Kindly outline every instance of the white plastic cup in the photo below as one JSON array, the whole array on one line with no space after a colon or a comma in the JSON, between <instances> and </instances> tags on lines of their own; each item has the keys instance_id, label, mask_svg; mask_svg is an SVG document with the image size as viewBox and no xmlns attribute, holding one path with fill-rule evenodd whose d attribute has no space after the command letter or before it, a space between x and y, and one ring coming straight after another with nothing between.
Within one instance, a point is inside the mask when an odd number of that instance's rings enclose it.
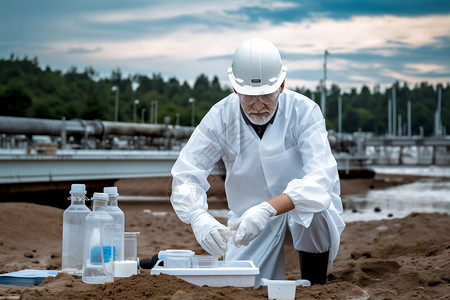
<instances>
[{"instance_id":1,"label":"white plastic cup","mask_svg":"<svg viewBox=\"0 0 450 300\"><path fill-rule=\"evenodd\" d=\"M218 267L218 258L217 256L207 255L195 255L193 258L193 268L214 268Z\"/></svg>"},{"instance_id":2,"label":"white plastic cup","mask_svg":"<svg viewBox=\"0 0 450 300\"><path fill-rule=\"evenodd\" d=\"M299 285L310 286L310 282L307 280L271 280L263 278L261 281L261 285L268 286L268 299L295 299L296 287Z\"/></svg>"}]
</instances>

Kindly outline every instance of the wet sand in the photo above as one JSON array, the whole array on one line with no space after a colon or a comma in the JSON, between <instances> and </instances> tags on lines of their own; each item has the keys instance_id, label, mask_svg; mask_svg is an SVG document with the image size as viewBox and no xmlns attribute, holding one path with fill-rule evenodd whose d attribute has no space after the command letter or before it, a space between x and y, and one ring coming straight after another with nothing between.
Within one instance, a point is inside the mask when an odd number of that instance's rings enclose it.
<instances>
[{"instance_id":1,"label":"wet sand","mask_svg":"<svg viewBox=\"0 0 450 300\"><path fill-rule=\"evenodd\" d=\"M297 287L296 299L449 299L450 291L450 216L446 214L426 214L414 213L402 219L348 223L342 236L340 250L333 266L328 275L327 285L304 288ZM10 285L0 285L0 299L119 299L123 298L136 299L267 299L267 287L257 289L228 287L216 288L195 286L175 277L166 275L151 276L148 270L141 270L140 274L129 278L117 279L112 283L101 285L85 285L79 277L62 274L46 280L39 286L21 287ZM0 203L0 273L29 269L60 269L61 263L62 209L29 203ZM140 258L149 257L163 249L191 249L198 254L205 253L195 240L190 227L179 220L167 201L141 202L122 201L119 206L125 211L126 231L137 231L141 233L138 239L138 254ZM363 193L368 190L383 188L415 181L420 177L388 175L367 179L343 179L341 186L343 195ZM170 179L121 179L117 184L122 195L160 196L165 197L170 193ZM300 279L299 265L297 252L291 247L286 247L286 279ZM209 194L215 199L223 199L223 181L219 176L210 180L212 188ZM210 208L226 208L226 203L222 200L210 201Z\"/></svg>"}]
</instances>

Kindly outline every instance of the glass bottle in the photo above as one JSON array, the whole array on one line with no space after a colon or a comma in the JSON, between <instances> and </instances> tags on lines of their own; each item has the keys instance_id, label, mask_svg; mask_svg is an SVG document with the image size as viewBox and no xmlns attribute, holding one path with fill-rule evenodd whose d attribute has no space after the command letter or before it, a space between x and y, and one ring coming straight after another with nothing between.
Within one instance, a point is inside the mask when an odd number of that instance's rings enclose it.
<instances>
[{"instance_id":1,"label":"glass bottle","mask_svg":"<svg viewBox=\"0 0 450 300\"><path fill-rule=\"evenodd\" d=\"M86 188L84 184L71 184L70 197L67 199L71 201L70 206L64 211L63 218L62 256L62 265L61 267L62 271L70 274L81 275L82 273L83 259L83 246L84 240L85 220L86 216L90 213L90 209L85 205L86 193Z\"/></svg>"},{"instance_id":2,"label":"glass bottle","mask_svg":"<svg viewBox=\"0 0 450 300\"><path fill-rule=\"evenodd\" d=\"M94 193L92 198L93 204L93 210L86 218L85 237L84 248L82 281L86 283L95 284L102 284L108 282L113 282L114 278L114 265L113 258L115 253L115 249L113 243L113 219L109 213L107 207L109 199L108 195L103 193Z\"/></svg>"},{"instance_id":3,"label":"glass bottle","mask_svg":"<svg viewBox=\"0 0 450 300\"><path fill-rule=\"evenodd\" d=\"M118 192L117 187L105 187L103 192L108 194L109 198L108 210L113 219L114 227L114 243L116 250L115 260L118 261L124 260L124 239L125 219L123 211L118 207L118 196L119 196Z\"/></svg>"}]
</instances>

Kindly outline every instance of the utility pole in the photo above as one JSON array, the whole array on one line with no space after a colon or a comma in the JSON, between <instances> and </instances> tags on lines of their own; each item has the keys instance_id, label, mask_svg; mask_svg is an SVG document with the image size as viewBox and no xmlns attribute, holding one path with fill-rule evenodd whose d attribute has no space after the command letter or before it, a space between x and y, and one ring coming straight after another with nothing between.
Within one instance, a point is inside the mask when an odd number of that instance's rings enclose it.
<instances>
[{"instance_id":1,"label":"utility pole","mask_svg":"<svg viewBox=\"0 0 450 300\"><path fill-rule=\"evenodd\" d=\"M392 134L392 101L390 98L388 101L388 136L391 136Z\"/></svg>"},{"instance_id":2,"label":"utility pole","mask_svg":"<svg viewBox=\"0 0 450 300\"><path fill-rule=\"evenodd\" d=\"M142 108L141 111L141 123L146 123L144 122L145 116L146 108Z\"/></svg>"},{"instance_id":3,"label":"utility pole","mask_svg":"<svg viewBox=\"0 0 450 300\"><path fill-rule=\"evenodd\" d=\"M393 118L392 123L392 129L393 136L396 136L396 129L397 131L396 124L396 117L397 119L396 110L396 88L394 84L392 91L393 110L392 113Z\"/></svg>"},{"instance_id":4,"label":"utility pole","mask_svg":"<svg viewBox=\"0 0 450 300\"><path fill-rule=\"evenodd\" d=\"M152 101L151 100L150 109L150 121L148 121L152 124L157 124L158 122L158 101L156 100Z\"/></svg>"},{"instance_id":5,"label":"utility pole","mask_svg":"<svg viewBox=\"0 0 450 300\"><path fill-rule=\"evenodd\" d=\"M442 98L441 100L442 92L441 87L442 86L438 85L438 100L437 109L435 115L435 135L437 136L441 136L442 132L441 115Z\"/></svg>"},{"instance_id":6,"label":"utility pole","mask_svg":"<svg viewBox=\"0 0 450 300\"><path fill-rule=\"evenodd\" d=\"M115 114L114 118L115 122L118 122L118 118L119 104L119 87L120 86L116 85L112 87L112 91L115 91Z\"/></svg>"},{"instance_id":7,"label":"utility pole","mask_svg":"<svg viewBox=\"0 0 450 300\"><path fill-rule=\"evenodd\" d=\"M339 142L342 138L342 96L343 95L339 94L338 101L338 130Z\"/></svg>"},{"instance_id":8,"label":"utility pole","mask_svg":"<svg viewBox=\"0 0 450 300\"><path fill-rule=\"evenodd\" d=\"M189 98L188 102L192 104L191 119L191 126L194 127L195 127L195 99L193 98Z\"/></svg>"},{"instance_id":9,"label":"utility pole","mask_svg":"<svg viewBox=\"0 0 450 300\"><path fill-rule=\"evenodd\" d=\"M133 123L136 123L137 105L139 104L139 100L137 99L135 99L133 105Z\"/></svg>"},{"instance_id":10,"label":"utility pole","mask_svg":"<svg viewBox=\"0 0 450 300\"><path fill-rule=\"evenodd\" d=\"M321 81L321 108L323 115L324 119L326 115L326 90L327 68L327 55L330 53L326 50L325 49L324 56L324 61L323 68L324 66L323 78Z\"/></svg>"},{"instance_id":11,"label":"utility pole","mask_svg":"<svg viewBox=\"0 0 450 300\"><path fill-rule=\"evenodd\" d=\"M408 100L407 107L407 112L408 118L407 122L408 130L408 137L411 137L412 135L412 130L411 125L412 127L411 116L411 100Z\"/></svg>"}]
</instances>

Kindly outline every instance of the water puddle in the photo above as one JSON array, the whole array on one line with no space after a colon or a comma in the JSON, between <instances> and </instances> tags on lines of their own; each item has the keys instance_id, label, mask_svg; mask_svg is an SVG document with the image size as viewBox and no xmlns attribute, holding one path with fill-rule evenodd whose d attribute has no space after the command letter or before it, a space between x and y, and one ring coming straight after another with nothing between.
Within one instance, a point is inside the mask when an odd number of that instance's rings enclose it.
<instances>
[{"instance_id":1,"label":"water puddle","mask_svg":"<svg viewBox=\"0 0 450 300\"><path fill-rule=\"evenodd\" d=\"M434 213L434 212L450 214L450 178L430 178L417 181L413 183L402 185L381 190L371 190L364 194L358 195L351 195L342 197L344 208L343 218L345 222L379 220L397 218L402 218L414 212L425 213ZM210 209L209 213L215 217L227 218L228 209Z\"/></svg>"},{"instance_id":2,"label":"water puddle","mask_svg":"<svg viewBox=\"0 0 450 300\"><path fill-rule=\"evenodd\" d=\"M361 195L352 195L342 197L344 208L343 220L347 222L355 221L376 220L394 218L402 218L413 212L428 213L438 212L450 214L450 179L425 179L409 184L397 186L382 190L373 190Z\"/></svg>"}]
</instances>

